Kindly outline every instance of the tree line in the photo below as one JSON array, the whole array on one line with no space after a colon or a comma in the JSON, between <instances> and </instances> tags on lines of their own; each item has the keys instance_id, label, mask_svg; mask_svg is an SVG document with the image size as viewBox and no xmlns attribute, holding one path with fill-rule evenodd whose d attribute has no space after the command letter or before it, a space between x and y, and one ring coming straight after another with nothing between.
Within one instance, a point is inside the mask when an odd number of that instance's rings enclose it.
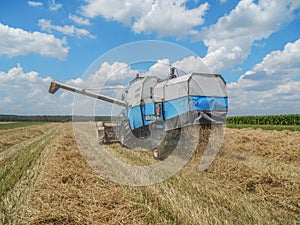
<instances>
[{"instance_id":1,"label":"tree line","mask_svg":"<svg viewBox=\"0 0 300 225\"><path fill-rule=\"evenodd\" d=\"M226 123L228 124L263 125L300 125L300 114L290 114L286 115L274 115L252 116L233 116L227 117ZM0 122L68 122L72 121L73 116L69 115L0 115ZM109 121L116 120L116 116L76 116L75 121Z\"/></svg>"},{"instance_id":2,"label":"tree line","mask_svg":"<svg viewBox=\"0 0 300 225\"><path fill-rule=\"evenodd\" d=\"M73 116L69 115L0 115L0 122L68 122L72 121ZM96 117L90 116L76 116L75 120L78 121L110 121L114 119L115 119L115 117L107 116L94 116Z\"/></svg>"}]
</instances>

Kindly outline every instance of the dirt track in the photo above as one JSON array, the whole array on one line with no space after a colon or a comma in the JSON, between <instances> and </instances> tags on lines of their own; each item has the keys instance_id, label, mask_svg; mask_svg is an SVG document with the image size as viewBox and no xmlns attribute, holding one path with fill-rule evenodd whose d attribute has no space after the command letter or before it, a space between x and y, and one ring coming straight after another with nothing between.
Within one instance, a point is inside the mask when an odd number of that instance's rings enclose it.
<instances>
[{"instance_id":1,"label":"dirt track","mask_svg":"<svg viewBox=\"0 0 300 225\"><path fill-rule=\"evenodd\" d=\"M299 156L300 142L300 132L251 130L252 129L227 129L222 148L218 156L207 170L201 173L197 169L199 157L195 156L187 166L175 176L162 183L151 186L135 188L122 186L100 178L87 164L77 148L70 124L64 124L54 130L48 144L44 146L38 161L28 169L27 175L18 182L7 194L2 200L9 213L0 215L0 221L9 223L22 224L186 224L287 224L300 224L300 160ZM30 139L35 138L35 134L11 144L9 149L21 144L28 145ZM127 154L132 154L129 150L121 148L117 145L112 145L116 152L121 150ZM5 145L0 133L1 147ZM39 134L43 134L48 130L43 128ZM140 154L134 153L137 160ZM17 202L12 206L13 199Z\"/></svg>"}]
</instances>

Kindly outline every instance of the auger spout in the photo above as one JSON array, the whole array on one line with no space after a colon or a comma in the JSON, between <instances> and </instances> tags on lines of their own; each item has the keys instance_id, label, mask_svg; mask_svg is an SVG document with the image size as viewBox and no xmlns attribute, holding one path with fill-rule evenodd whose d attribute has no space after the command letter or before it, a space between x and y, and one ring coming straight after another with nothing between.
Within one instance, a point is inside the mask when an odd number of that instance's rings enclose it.
<instances>
[{"instance_id":1,"label":"auger spout","mask_svg":"<svg viewBox=\"0 0 300 225\"><path fill-rule=\"evenodd\" d=\"M86 90L84 89L78 88L68 85L54 81L52 81L50 86L49 89L49 93L53 94L60 88L73 92L77 93L94 98L108 102L119 105L125 107L126 105L126 103L124 101L106 96L104 95L97 94Z\"/></svg>"}]
</instances>

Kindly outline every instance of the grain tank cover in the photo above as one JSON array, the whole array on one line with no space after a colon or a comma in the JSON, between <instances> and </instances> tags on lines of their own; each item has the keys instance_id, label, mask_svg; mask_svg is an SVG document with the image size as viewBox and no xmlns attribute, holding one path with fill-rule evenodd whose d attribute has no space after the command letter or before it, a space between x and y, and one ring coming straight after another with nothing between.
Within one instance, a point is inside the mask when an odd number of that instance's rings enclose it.
<instances>
[{"instance_id":1,"label":"grain tank cover","mask_svg":"<svg viewBox=\"0 0 300 225\"><path fill-rule=\"evenodd\" d=\"M209 96L218 97L227 97L226 84L222 77L219 75L213 74L209 74L193 73L192 75L191 73L189 80L188 79L189 91L189 95L196 96L206 96L211 97Z\"/></svg>"},{"instance_id":2,"label":"grain tank cover","mask_svg":"<svg viewBox=\"0 0 300 225\"><path fill-rule=\"evenodd\" d=\"M226 85L223 79L220 75L213 74L191 73L193 74L188 74L177 78L158 83L155 87L154 92L155 101L168 101L188 96L195 96L218 97L227 97Z\"/></svg>"},{"instance_id":3,"label":"grain tank cover","mask_svg":"<svg viewBox=\"0 0 300 225\"><path fill-rule=\"evenodd\" d=\"M177 78L175 79L171 79L167 81L164 88L165 96L164 98L166 102L167 101L174 99L180 98L186 96L188 96L188 82L191 75L189 74Z\"/></svg>"},{"instance_id":4,"label":"grain tank cover","mask_svg":"<svg viewBox=\"0 0 300 225\"><path fill-rule=\"evenodd\" d=\"M161 102L163 109L163 113L162 117L166 120L166 130L170 130L195 124L221 124L225 122L226 116L228 109L228 104L226 87L226 83L220 75L199 73L192 73L174 79L170 79L162 82L157 83L154 89L154 102Z\"/></svg>"}]
</instances>

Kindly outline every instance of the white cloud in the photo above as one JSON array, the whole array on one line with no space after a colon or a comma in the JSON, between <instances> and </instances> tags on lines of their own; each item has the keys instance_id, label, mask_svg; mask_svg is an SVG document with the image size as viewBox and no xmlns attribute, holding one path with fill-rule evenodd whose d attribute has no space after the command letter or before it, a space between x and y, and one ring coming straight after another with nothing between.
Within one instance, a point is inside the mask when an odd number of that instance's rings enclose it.
<instances>
[{"instance_id":1,"label":"white cloud","mask_svg":"<svg viewBox=\"0 0 300 225\"><path fill-rule=\"evenodd\" d=\"M40 19L38 22L38 24L41 28L41 30L49 32L52 32L52 30L55 30L62 33L63 34L71 36L81 37L86 36L90 38L95 38L94 36L90 34L90 32L84 29L80 28L76 28L75 26L71 25L66 25L62 26L54 25L51 24L51 20Z\"/></svg>"},{"instance_id":2,"label":"white cloud","mask_svg":"<svg viewBox=\"0 0 300 225\"><path fill-rule=\"evenodd\" d=\"M49 9L52 11L56 11L62 7L62 4L60 3L56 3L55 0L51 0L47 1L49 2Z\"/></svg>"},{"instance_id":3,"label":"white cloud","mask_svg":"<svg viewBox=\"0 0 300 225\"><path fill-rule=\"evenodd\" d=\"M35 71L25 72L21 66L19 65L12 68L7 72L0 71L0 103L1 113L6 114L20 114L24 115L28 114L51 115L64 114L71 115L74 109L73 106L74 95L76 100L75 113L79 112L90 114L95 109L90 107L95 107L95 100L97 103L96 112L100 115L110 115L111 110L121 110L111 104L67 91L61 90L52 95L48 93L48 91L52 78L50 77L43 77ZM103 86L101 85L109 86L109 89L105 89L100 93L113 97L121 99L121 91L124 86L119 84L125 83L134 78L136 74L137 70L131 70L127 63L117 62L111 64L104 62L95 73L85 79L80 78L76 78L63 82L69 85L87 89L87 90L98 93L100 89L95 89L89 90L92 87L98 88Z\"/></svg>"},{"instance_id":4,"label":"white cloud","mask_svg":"<svg viewBox=\"0 0 300 225\"><path fill-rule=\"evenodd\" d=\"M163 79L168 77L170 67L174 67L177 69L180 76L189 73L197 72L202 73L210 73L209 69L203 62L201 58L194 56L190 56L177 61L171 63L169 59L165 58L163 59L159 59L155 62L148 68L144 68L141 70L132 69L131 66L126 63L122 62L115 62L111 64L107 62L104 62L100 65L98 70L83 80L78 80L82 84L90 86L90 87L95 86L99 87L103 85L107 86L114 85L126 85L135 77L138 72L140 76L155 76L159 77ZM78 82L73 82L73 84L78 84Z\"/></svg>"},{"instance_id":5,"label":"white cloud","mask_svg":"<svg viewBox=\"0 0 300 225\"><path fill-rule=\"evenodd\" d=\"M0 23L0 55L6 55L12 57L21 55L34 54L39 54L45 56L50 56L55 57L62 60L66 58L70 48L66 46L67 44L65 39L59 39L55 38L55 36L39 32L28 32L23 30L19 28L14 28L4 25Z\"/></svg>"},{"instance_id":6,"label":"white cloud","mask_svg":"<svg viewBox=\"0 0 300 225\"><path fill-rule=\"evenodd\" d=\"M208 68L203 62L203 60L199 57L194 56L190 56L171 63L169 59L160 59L149 68L145 73L141 74L142 76L146 75L147 76L157 76L164 79L168 77L168 74L171 66L176 68L175 74L180 76L184 75L188 73L210 73L209 69Z\"/></svg>"},{"instance_id":7,"label":"white cloud","mask_svg":"<svg viewBox=\"0 0 300 225\"><path fill-rule=\"evenodd\" d=\"M185 6L187 0L170 0L166 1L158 0L142 0L144 1L136 0L117 0L113 1L107 0L85 0L87 4L81 7L82 14L87 17L92 18L99 16L103 17L108 20L117 21L129 26L136 33L145 33L154 32L158 34L158 36L175 36L181 38L187 35L193 35L197 33L195 27L202 25L204 22L204 16L209 7L207 2L198 6L197 8L189 9Z\"/></svg>"},{"instance_id":8,"label":"white cloud","mask_svg":"<svg viewBox=\"0 0 300 225\"><path fill-rule=\"evenodd\" d=\"M130 68L128 64L121 62L107 63L109 62L103 62L96 71L92 72L84 77L84 79L79 78L67 81L66 83L70 85L75 86L86 89L88 91L101 94L107 96L118 99L121 99L121 95L129 81L135 78L137 71ZM110 103L103 101L99 101L93 98L85 97L87 96L76 95L74 103L73 113L77 114L86 115L91 115L95 113L99 115L112 115L110 114L118 115L118 114L122 108Z\"/></svg>"},{"instance_id":9,"label":"white cloud","mask_svg":"<svg viewBox=\"0 0 300 225\"><path fill-rule=\"evenodd\" d=\"M57 92L53 95L49 94L48 91L52 77L43 77L35 71L25 72L21 66L18 65L12 68L7 72L0 71L0 103L1 113L6 114L41 114L39 115L50 114L54 115L61 114L72 115L74 95L75 97L76 108L75 112L90 113L94 110L87 107L95 107L95 101L97 102L96 111L99 115L110 115L111 110L120 110L110 103L106 103L102 101L98 101L94 99L63 90ZM87 88L87 90L98 93L100 89L95 89L89 90L89 88L99 88L104 85L109 87L109 89L102 90L101 94L103 94L120 99L121 89L125 87L121 84L128 84L129 81L133 79L138 71L130 68L126 63L118 62L111 63L103 62L97 71L84 79L80 78L76 78L63 82L69 85L81 88ZM80 105L84 103L84 107Z\"/></svg>"},{"instance_id":10,"label":"white cloud","mask_svg":"<svg viewBox=\"0 0 300 225\"><path fill-rule=\"evenodd\" d=\"M211 73L211 72L207 66L204 63L202 58L194 56L191 56L178 61L177 61L172 65L177 68L187 73Z\"/></svg>"},{"instance_id":11,"label":"white cloud","mask_svg":"<svg viewBox=\"0 0 300 225\"><path fill-rule=\"evenodd\" d=\"M209 66L212 71L217 72L227 69L233 66L233 65L242 63L247 57L255 40L260 40L264 38L268 38L272 33L277 31L283 23L290 21L293 17L294 10L299 6L299 1L294 1L290 0L286 1L276 0L261 0L256 3L251 0L241 0L233 10L227 15L220 18L216 24L203 28L199 35L194 39L199 40L203 40L208 49L204 62Z\"/></svg>"},{"instance_id":12,"label":"white cloud","mask_svg":"<svg viewBox=\"0 0 300 225\"><path fill-rule=\"evenodd\" d=\"M85 78L84 84L90 86L90 87L95 86L99 87L105 84L105 86L116 85L127 85L136 75L138 72L142 76L156 76L162 78L167 78L171 66L176 67L180 76L189 73L195 72L210 73L209 69L204 64L201 58L192 56L171 63L167 58L163 59L159 59L148 68L145 67L143 70L138 70L131 68L131 66L126 63L122 62L116 62L112 63L104 62L100 65L98 70L89 76Z\"/></svg>"},{"instance_id":13,"label":"white cloud","mask_svg":"<svg viewBox=\"0 0 300 225\"><path fill-rule=\"evenodd\" d=\"M230 111L231 114L269 114L292 113L298 113L300 109L299 103L300 99L300 59L299 50L300 52L300 39L292 43L288 43L282 51L274 51L269 54L259 63L240 77L239 81L228 84L229 101ZM73 95L77 95L66 91L59 91L54 95L49 94L48 89L51 81L51 77L42 77L36 71L24 72L21 66L19 65L6 72L0 72L0 108L3 109L2 113L15 114L72 114ZM112 63L104 62L89 77L72 79L65 82L70 85L83 88L100 87L105 84L111 88L100 93L118 98L120 98L120 88L125 86L129 80L133 79L138 71L131 68L131 66L123 62L116 62ZM187 72L210 72L202 70L207 69L200 58L191 56L172 63L172 65ZM160 75L166 78L169 71L169 67L170 63L169 59L161 59L149 68L149 71L142 75ZM108 115L111 110L115 110L111 104L96 100L97 104L95 110L97 114ZM85 99L83 97L81 102L95 103L95 99ZM100 90L91 90L97 93ZM91 107L95 107L91 103Z\"/></svg>"},{"instance_id":14,"label":"white cloud","mask_svg":"<svg viewBox=\"0 0 300 225\"><path fill-rule=\"evenodd\" d=\"M169 36L167 35L176 36L181 38L187 35L193 35L198 32L193 28L197 26L202 25L204 21L203 17L208 8L208 3L203 4L196 8L188 10L184 5L185 1L157 1L146 14L141 17L134 23L132 27L134 32L138 33L145 32L156 32L160 36Z\"/></svg>"},{"instance_id":15,"label":"white cloud","mask_svg":"<svg viewBox=\"0 0 300 225\"><path fill-rule=\"evenodd\" d=\"M139 75L144 76L155 76L159 77L163 79L168 77L169 70L170 64L170 63L169 59L158 59L152 66L145 71L144 71Z\"/></svg>"},{"instance_id":16,"label":"white cloud","mask_svg":"<svg viewBox=\"0 0 300 225\"><path fill-rule=\"evenodd\" d=\"M86 80L89 84L89 86L96 85L100 87L103 85L107 86L108 85L115 85L126 84L129 80L133 79L138 71L136 70L132 70L130 66L130 65L127 64L123 62L115 62L111 64L107 62L103 62L100 66L99 69L88 77L86 77Z\"/></svg>"},{"instance_id":17,"label":"white cloud","mask_svg":"<svg viewBox=\"0 0 300 225\"><path fill-rule=\"evenodd\" d=\"M293 43L287 43L285 46L283 51L274 51L269 54L264 58L262 62L258 64L254 67L253 71L259 71L264 70L268 76L272 75L282 79L283 78L285 77L290 78L294 76L299 76L299 72L300 66L299 64L300 60L300 53L299 55L300 47L300 38Z\"/></svg>"},{"instance_id":18,"label":"white cloud","mask_svg":"<svg viewBox=\"0 0 300 225\"><path fill-rule=\"evenodd\" d=\"M137 19L150 10L155 1L154 2L147 0L139 1L141 0L124 0L126 1L118 0L113 1L107 0L84 0L87 4L81 7L82 14L90 18L94 18L98 16L104 17L105 19L117 21L125 24L130 25L132 19Z\"/></svg>"},{"instance_id":19,"label":"white cloud","mask_svg":"<svg viewBox=\"0 0 300 225\"><path fill-rule=\"evenodd\" d=\"M299 39L293 43L287 43L285 46L283 51L274 51L267 55L265 57L262 61L254 66L252 70L248 71L243 75L240 78L237 82L230 83L228 86L230 103L230 108L234 114L244 114L259 113L263 114L294 113L299 113L300 108L299 104L300 100L300 53L299 55L300 47L300 39Z\"/></svg>"},{"instance_id":20,"label":"white cloud","mask_svg":"<svg viewBox=\"0 0 300 225\"><path fill-rule=\"evenodd\" d=\"M238 73L243 71L243 68L241 67L239 67L235 69L232 69L233 74L234 73Z\"/></svg>"},{"instance_id":21,"label":"white cloud","mask_svg":"<svg viewBox=\"0 0 300 225\"><path fill-rule=\"evenodd\" d=\"M33 71L28 72L24 72L22 67L18 65L12 68L7 72L0 72L0 103L1 113L8 114L67 114L71 114L72 110L71 105L73 99L71 95L61 96L61 92L57 93L56 95L52 95L48 93L49 86L51 81L51 77L41 77L37 72ZM2 99L1 101L1 96L6 96ZM67 105L69 107L64 107Z\"/></svg>"},{"instance_id":22,"label":"white cloud","mask_svg":"<svg viewBox=\"0 0 300 225\"><path fill-rule=\"evenodd\" d=\"M90 21L86 18L81 17L74 15L69 15L69 19L70 19L80 25L84 25L87 26L91 25Z\"/></svg>"},{"instance_id":23,"label":"white cloud","mask_svg":"<svg viewBox=\"0 0 300 225\"><path fill-rule=\"evenodd\" d=\"M4 97L0 102L1 103L11 103L12 101L12 99L11 98L7 96L8 97Z\"/></svg>"},{"instance_id":24,"label":"white cloud","mask_svg":"<svg viewBox=\"0 0 300 225\"><path fill-rule=\"evenodd\" d=\"M29 6L35 7L39 7L43 6L43 3L41 2L29 1L27 2Z\"/></svg>"}]
</instances>

